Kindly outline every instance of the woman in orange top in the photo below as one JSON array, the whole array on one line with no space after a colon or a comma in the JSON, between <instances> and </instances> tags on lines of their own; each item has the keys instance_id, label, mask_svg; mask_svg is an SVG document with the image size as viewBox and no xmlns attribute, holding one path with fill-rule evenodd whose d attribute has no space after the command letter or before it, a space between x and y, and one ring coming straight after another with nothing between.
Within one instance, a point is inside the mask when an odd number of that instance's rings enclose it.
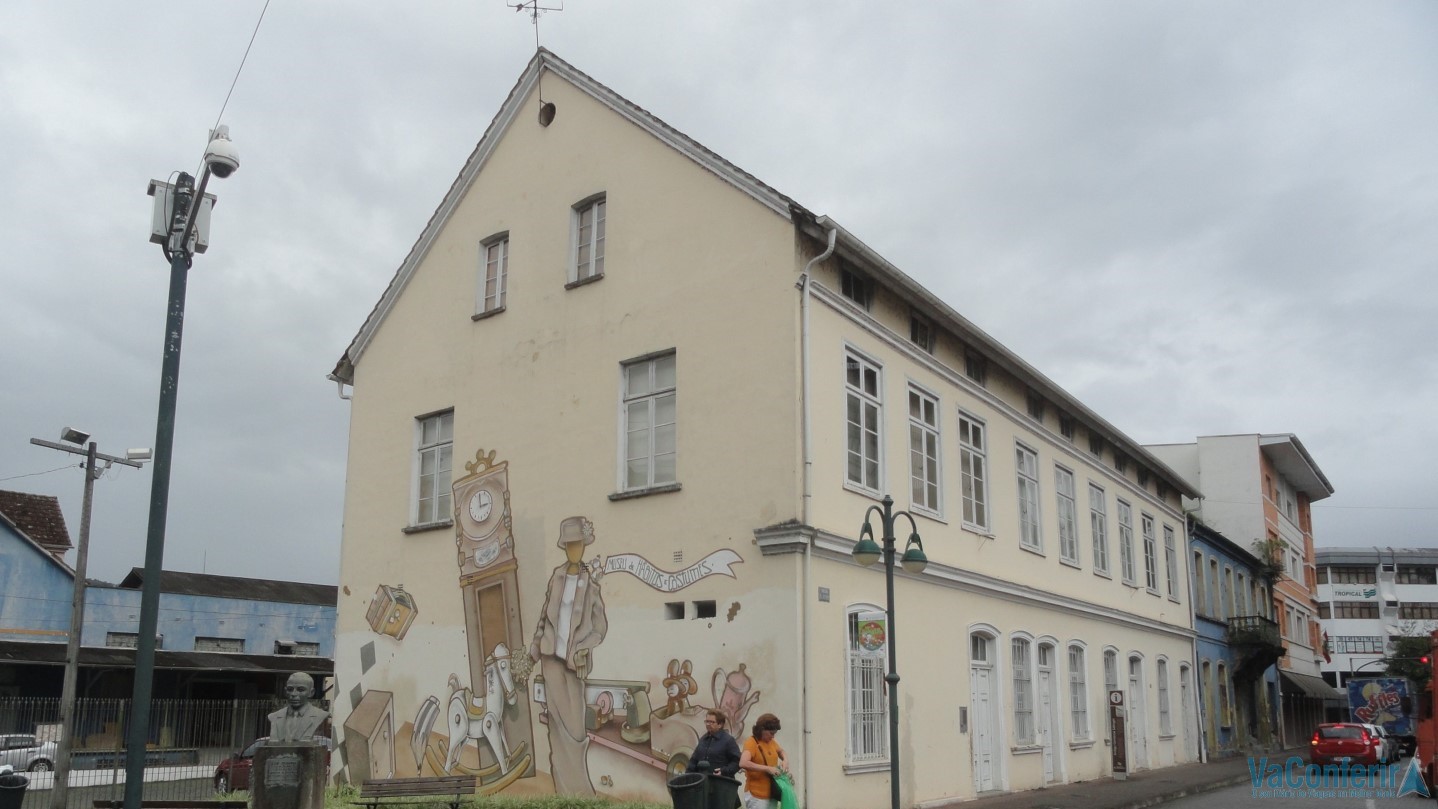
<instances>
[{"instance_id":1,"label":"woman in orange top","mask_svg":"<svg viewBox=\"0 0 1438 809\"><path fill-rule=\"evenodd\" d=\"M759 717L754 726L751 737L745 740L739 766L746 772L745 786L749 794L746 804L747 809L776 809L779 796L771 778L788 771L787 756L775 740L775 735L780 729L780 722L774 714L765 713Z\"/></svg>"}]
</instances>

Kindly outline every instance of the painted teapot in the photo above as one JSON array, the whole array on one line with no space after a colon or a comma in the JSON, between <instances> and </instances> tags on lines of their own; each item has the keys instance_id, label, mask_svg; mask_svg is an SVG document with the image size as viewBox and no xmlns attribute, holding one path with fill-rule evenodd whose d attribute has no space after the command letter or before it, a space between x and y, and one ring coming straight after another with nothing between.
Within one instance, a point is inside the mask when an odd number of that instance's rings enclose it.
<instances>
[{"instance_id":1,"label":"painted teapot","mask_svg":"<svg viewBox=\"0 0 1438 809\"><path fill-rule=\"evenodd\" d=\"M750 710L760 697L761 691L752 690L752 681L746 672L746 664L740 663L738 669L727 674L722 667L716 669L712 681L712 689L715 708L725 714L727 727L736 739L743 737L746 732L745 721Z\"/></svg>"}]
</instances>

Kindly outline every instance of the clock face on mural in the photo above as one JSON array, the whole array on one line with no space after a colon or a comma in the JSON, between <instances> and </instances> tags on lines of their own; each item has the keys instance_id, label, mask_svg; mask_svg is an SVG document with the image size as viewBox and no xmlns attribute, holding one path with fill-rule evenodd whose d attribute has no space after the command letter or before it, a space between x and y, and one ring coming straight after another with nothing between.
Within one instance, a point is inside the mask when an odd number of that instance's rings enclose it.
<instances>
[{"instance_id":1,"label":"clock face on mural","mask_svg":"<svg viewBox=\"0 0 1438 809\"><path fill-rule=\"evenodd\" d=\"M471 496L468 506L470 518L477 523L482 523L489 519L493 508L493 497L488 490L480 489Z\"/></svg>"},{"instance_id":2,"label":"clock face on mural","mask_svg":"<svg viewBox=\"0 0 1438 809\"><path fill-rule=\"evenodd\" d=\"M462 504L460 511L462 534L471 541L478 541L490 537L503 523L505 507L503 500L503 490L496 487L493 481L479 481L461 488L457 494Z\"/></svg>"}]
</instances>

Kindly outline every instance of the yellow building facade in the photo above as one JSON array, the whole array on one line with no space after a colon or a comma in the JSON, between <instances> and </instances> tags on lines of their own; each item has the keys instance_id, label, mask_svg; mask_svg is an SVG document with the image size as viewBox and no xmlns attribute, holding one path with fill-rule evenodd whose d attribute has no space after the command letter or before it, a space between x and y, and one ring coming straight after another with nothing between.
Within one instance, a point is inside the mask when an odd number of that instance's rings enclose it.
<instances>
[{"instance_id":1,"label":"yellow building facade","mask_svg":"<svg viewBox=\"0 0 1438 809\"><path fill-rule=\"evenodd\" d=\"M353 391L333 706L345 778L475 773L485 793L568 793L663 799L665 779L688 764L706 709L719 708L741 740L761 713L775 713L803 803L841 808L881 805L890 794L885 652L898 642L901 790L907 805L1100 777L1112 771L1108 694L1122 693L1129 771L1197 760L1200 743L1193 690L1193 638L1181 496L1198 494L1182 478L838 226L748 175L545 50L528 67L332 375ZM869 508L887 494L912 515L931 564L921 575L897 574L895 627L886 622L884 572L858 566L849 555Z\"/></svg>"}]
</instances>

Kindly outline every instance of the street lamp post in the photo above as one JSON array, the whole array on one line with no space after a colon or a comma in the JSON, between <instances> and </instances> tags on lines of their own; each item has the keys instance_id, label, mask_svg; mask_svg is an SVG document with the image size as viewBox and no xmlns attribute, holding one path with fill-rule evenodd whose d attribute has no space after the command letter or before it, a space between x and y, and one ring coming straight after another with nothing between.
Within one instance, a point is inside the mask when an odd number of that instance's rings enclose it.
<instances>
[{"instance_id":1,"label":"street lamp post","mask_svg":"<svg viewBox=\"0 0 1438 809\"><path fill-rule=\"evenodd\" d=\"M191 175L179 172L174 185L151 180L149 194L156 197L150 242L160 244L170 266L170 282L158 410L145 559L131 707L131 722L126 740L125 809L140 809L148 740L159 603L178 388L187 275L194 253L206 251L209 213L215 199L205 193L211 175L224 179L238 169L239 159L226 126L219 126L211 133L198 190Z\"/></svg>"},{"instance_id":2,"label":"street lamp post","mask_svg":"<svg viewBox=\"0 0 1438 809\"><path fill-rule=\"evenodd\" d=\"M94 481L115 462L138 468L151 456L149 449L130 449L124 458L98 453L96 444L87 433L67 427L62 432L62 440L85 447L81 448L34 438L30 439L31 444L85 456L85 483L75 569L71 612L61 702L61 731L51 797L51 809L65 809L73 743L74 719L86 584L88 552ZM104 461L104 466L96 468L97 461Z\"/></svg>"},{"instance_id":3,"label":"street lamp post","mask_svg":"<svg viewBox=\"0 0 1438 809\"><path fill-rule=\"evenodd\" d=\"M886 643L888 651L888 671L885 677L889 695L888 737L891 783L891 809L900 809L898 730L898 703L897 688L900 678L896 669L896 643L894 589L896 542L894 531L895 518L902 517L909 521L911 529L900 563L904 570L913 574L920 574L928 564L913 516L905 511L893 511L893 497L885 495L880 506L871 505L866 512L859 540L851 551L856 562L866 567L871 566L883 556L886 581ZM881 534L882 550L874 540L874 532L869 516L877 511L881 519Z\"/></svg>"}]
</instances>

